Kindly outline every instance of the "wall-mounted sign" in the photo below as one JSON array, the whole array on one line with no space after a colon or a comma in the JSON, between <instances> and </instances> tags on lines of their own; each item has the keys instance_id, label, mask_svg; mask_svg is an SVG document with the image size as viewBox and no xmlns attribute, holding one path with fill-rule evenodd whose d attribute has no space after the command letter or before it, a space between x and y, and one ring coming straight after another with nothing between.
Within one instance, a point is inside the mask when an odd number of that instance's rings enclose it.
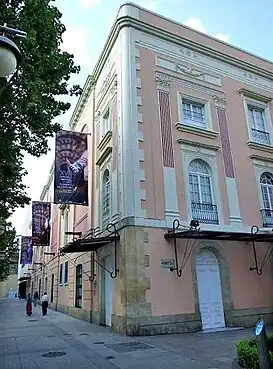
<instances>
[{"instance_id":1,"label":"wall-mounted sign","mask_svg":"<svg viewBox=\"0 0 273 369\"><path fill-rule=\"evenodd\" d=\"M170 269L170 268L174 267L174 259L161 259L161 267L164 268Z\"/></svg>"}]
</instances>

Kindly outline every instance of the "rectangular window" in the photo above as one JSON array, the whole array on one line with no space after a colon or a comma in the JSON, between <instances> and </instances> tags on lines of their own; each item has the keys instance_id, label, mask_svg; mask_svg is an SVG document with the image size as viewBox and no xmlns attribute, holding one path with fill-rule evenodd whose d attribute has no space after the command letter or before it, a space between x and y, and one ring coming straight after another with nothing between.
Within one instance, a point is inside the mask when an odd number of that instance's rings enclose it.
<instances>
[{"instance_id":1,"label":"rectangular window","mask_svg":"<svg viewBox=\"0 0 273 369\"><path fill-rule=\"evenodd\" d=\"M267 129L267 125L266 118L265 109L248 104L247 106L248 118L249 123L251 132L251 137L254 142L263 144L268 145L270 145L270 135Z\"/></svg>"},{"instance_id":2,"label":"rectangular window","mask_svg":"<svg viewBox=\"0 0 273 369\"><path fill-rule=\"evenodd\" d=\"M63 283L63 264L60 264L60 269L59 280L59 284L62 285Z\"/></svg>"},{"instance_id":3,"label":"rectangular window","mask_svg":"<svg viewBox=\"0 0 273 369\"><path fill-rule=\"evenodd\" d=\"M64 284L67 284L68 282L68 270L69 264L67 260L64 264Z\"/></svg>"},{"instance_id":4,"label":"rectangular window","mask_svg":"<svg viewBox=\"0 0 273 369\"><path fill-rule=\"evenodd\" d=\"M206 126L205 105L201 103L195 102L182 98L182 114L183 124L205 128Z\"/></svg>"},{"instance_id":5,"label":"rectangular window","mask_svg":"<svg viewBox=\"0 0 273 369\"><path fill-rule=\"evenodd\" d=\"M103 115L102 124L101 122L102 126L101 129L102 137L111 129L110 118L110 110L108 107Z\"/></svg>"},{"instance_id":6,"label":"rectangular window","mask_svg":"<svg viewBox=\"0 0 273 369\"><path fill-rule=\"evenodd\" d=\"M80 263L76 268L76 283L75 300L75 307L80 308L82 307L82 266Z\"/></svg>"}]
</instances>

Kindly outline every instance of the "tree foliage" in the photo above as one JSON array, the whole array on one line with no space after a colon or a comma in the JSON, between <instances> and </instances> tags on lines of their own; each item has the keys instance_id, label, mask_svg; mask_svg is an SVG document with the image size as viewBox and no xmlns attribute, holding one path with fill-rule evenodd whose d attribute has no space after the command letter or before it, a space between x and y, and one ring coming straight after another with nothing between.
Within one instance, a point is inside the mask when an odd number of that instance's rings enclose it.
<instances>
[{"instance_id":1,"label":"tree foliage","mask_svg":"<svg viewBox=\"0 0 273 369\"><path fill-rule=\"evenodd\" d=\"M61 21L62 15L51 0L1 0L0 5L0 24L6 23L10 27L22 30L27 32L27 39L17 38L13 40L21 50L23 57L22 61L11 83L0 78L0 87L7 86L0 96L0 217L5 220L17 207L27 205L30 200L26 193L26 188L22 181L26 172L23 167L23 155L27 153L37 157L47 153L48 149L48 138L53 136L56 131L60 129L60 125L55 119L66 112L70 107L70 103L64 101L63 95L77 95L81 93L81 88L77 85L70 87L68 83L71 75L79 73L80 67L74 64L74 56L61 50L62 38L65 28Z\"/></svg>"},{"instance_id":2,"label":"tree foliage","mask_svg":"<svg viewBox=\"0 0 273 369\"><path fill-rule=\"evenodd\" d=\"M3 235L0 235L0 253L4 253L4 260L0 260L0 282L6 280L10 274L11 265L14 264L12 263L17 264L18 260L18 246L16 242L15 241L15 237L16 233L14 228L12 227L11 223L7 223L6 230Z\"/></svg>"}]
</instances>

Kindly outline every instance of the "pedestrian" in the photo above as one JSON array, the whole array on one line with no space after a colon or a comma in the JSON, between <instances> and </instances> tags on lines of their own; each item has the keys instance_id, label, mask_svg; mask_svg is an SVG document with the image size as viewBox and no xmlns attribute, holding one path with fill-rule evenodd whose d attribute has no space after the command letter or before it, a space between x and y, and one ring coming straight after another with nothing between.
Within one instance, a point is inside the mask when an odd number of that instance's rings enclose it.
<instances>
[{"instance_id":1,"label":"pedestrian","mask_svg":"<svg viewBox=\"0 0 273 369\"><path fill-rule=\"evenodd\" d=\"M26 307L26 314L29 316L33 315L32 314L32 300L31 295L32 294L28 293Z\"/></svg>"},{"instance_id":2,"label":"pedestrian","mask_svg":"<svg viewBox=\"0 0 273 369\"><path fill-rule=\"evenodd\" d=\"M41 299L42 310L42 314L43 316L47 315L47 310L49 303L49 298L46 292L44 292L44 294Z\"/></svg>"},{"instance_id":3,"label":"pedestrian","mask_svg":"<svg viewBox=\"0 0 273 369\"><path fill-rule=\"evenodd\" d=\"M38 298L39 298L38 292L36 291L33 296L34 301L34 305L36 308Z\"/></svg>"}]
</instances>

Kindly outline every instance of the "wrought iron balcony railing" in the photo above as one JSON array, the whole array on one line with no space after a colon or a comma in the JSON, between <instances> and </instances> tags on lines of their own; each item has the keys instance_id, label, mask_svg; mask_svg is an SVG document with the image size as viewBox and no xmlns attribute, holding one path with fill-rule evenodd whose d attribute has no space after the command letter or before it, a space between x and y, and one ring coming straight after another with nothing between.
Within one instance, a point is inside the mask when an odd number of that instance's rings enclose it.
<instances>
[{"instance_id":1,"label":"wrought iron balcony railing","mask_svg":"<svg viewBox=\"0 0 273 369\"><path fill-rule=\"evenodd\" d=\"M192 202L191 204L192 216L193 220L197 220L201 223L212 224L219 224L219 220L218 216L217 205L201 203Z\"/></svg>"},{"instance_id":2,"label":"wrought iron balcony railing","mask_svg":"<svg viewBox=\"0 0 273 369\"><path fill-rule=\"evenodd\" d=\"M252 138L255 142L267 145L270 145L270 134L268 132L259 130L253 128L251 129L252 133Z\"/></svg>"},{"instance_id":3,"label":"wrought iron balcony railing","mask_svg":"<svg viewBox=\"0 0 273 369\"><path fill-rule=\"evenodd\" d=\"M273 210L271 209L261 209L261 213L263 225L263 227L268 228L273 228Z\"/></svg>"}]
</instances>

